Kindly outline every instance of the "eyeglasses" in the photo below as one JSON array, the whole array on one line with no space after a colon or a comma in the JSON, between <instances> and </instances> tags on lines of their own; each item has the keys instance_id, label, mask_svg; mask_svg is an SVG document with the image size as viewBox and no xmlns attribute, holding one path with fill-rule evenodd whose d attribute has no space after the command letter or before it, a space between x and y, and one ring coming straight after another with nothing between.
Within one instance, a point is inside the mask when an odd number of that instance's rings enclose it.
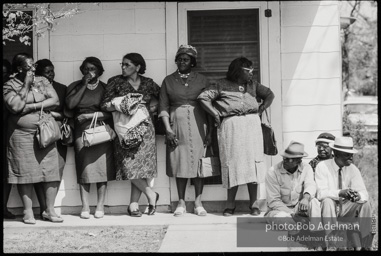
<instances>
[{"instance_id":1,"label":"eyeglasses","mask_svg":"<svg viewBox=\"0 0 381 256\"><path fill-rule=\"evenodd\" d=\"M242 67L242 69L243 69L249 72L249 73L253 73L254 68L248 68Z\"/></svg>"},{"instance_id":2,"label":"eyeglasses","mask_svg":"<svg viewBox=\"0 0 381 256\"><path fill-rule=\"evenodd\" d=\"M123 69L123 67L127 67L127 68L131 66L132 66L132 64L126 63L120 63L120 65Z\"/></svg>"},{"instance_id":3,"label":"eyeglasses","mask_svg":"<svg viewBox=\"0 0 381 256\"><path fill-rule=\"evenodd\" d=\"M283 158L283 161L286 162L292 163L296 163L301 161L301 158Z\"/></svg>"}]
</instances>

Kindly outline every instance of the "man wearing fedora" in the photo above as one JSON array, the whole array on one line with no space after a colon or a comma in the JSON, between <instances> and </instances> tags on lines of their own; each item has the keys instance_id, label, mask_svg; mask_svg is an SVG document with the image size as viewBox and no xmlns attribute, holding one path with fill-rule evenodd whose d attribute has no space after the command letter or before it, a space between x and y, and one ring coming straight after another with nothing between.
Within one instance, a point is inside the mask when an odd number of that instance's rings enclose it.
<instances>
[{"instance_id":1,"label":"man wearing fedora","mask_svg":"<svg viewBox=\"0 0 381 256\"><path fill-rule=\"evenodd\" d=\"M347 217L353 217L359 225L359 230L347 230L348 238L355 249L366 249L371 248L372 241L371 226L371 207L368 198L368 193L359 169L353 163L353 154L358 152L353 146L353 141L351 137L338 137L328 145L333 149L334 158L323 161L316 166L315 179L317 187L317 197L321 202L323 224L332 224L337 223L337 217ZM336 233L329 229L326 229L326 235L334 236Z\"/></svg>"},{"instance_id":2,"label":"man wearing fedora","mask_svg":"<svg viewBox=\"0 0 381 256\"><path fill-rule=\"evenodd\" d=\"M318 223L313 223L317 228L321 218L320 202L315 198L316 190L316 185L314 179L312 168L310 165L302 161L302 158L309 155L304 150L304 145L298 142L292 141L281 155L284 160L271 167L267 173L265 181L267 201L268 211L264 214L268 222L274 221L273 217L291 217L288 222L295 224L294 220L296 216L313 217L313 221L319 221Z\"/></svg>"},{"instance_id":3,"label":"man wearing fedora","mask_svg":"<svg viewBox=\"0 0 381 256\"><path fill-rule=\"evenodd\" d=\"M315 173L315 169L317 164L321 161L329 159L333 157L332 150L329 146L329 143L334 142L335 136L329 133L321 133L317 138L316 142L315 143L317 150L318 155L313 159L309 162L309 163L313 169L314 174Z\"/></svg>"}]
</instances>

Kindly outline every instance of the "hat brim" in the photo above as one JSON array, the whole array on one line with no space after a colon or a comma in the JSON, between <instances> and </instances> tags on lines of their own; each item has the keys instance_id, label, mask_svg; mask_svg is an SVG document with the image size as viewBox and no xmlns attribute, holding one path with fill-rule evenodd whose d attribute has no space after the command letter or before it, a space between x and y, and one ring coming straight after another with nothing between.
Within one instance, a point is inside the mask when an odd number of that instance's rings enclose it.
<instances>
[{"instance_id":1,"label":"hat brim","mask_svg":"<svg viewBox=\"0 0 381 256\"><path fill-rule=\"evenodd\" d=\"M323 142L330 143L335 141L333 140L331 140L323 138L320 138L316 140L315 143L315 144L319 142Z\"/></svg>"},{"instance_id":2,"label":"hat brim","mask_svg":"<svg viewBox=\"0 0 381 256\"><path fill-rule=\"evenodd\" d=\"M282 157L291 158L301 158L306 157L309 155L305 152L304 151L303 155L292 155L285 152L284 152L280 154Z\"/></svg>"},{"instance_id":3,"label":"hat brim","mask_svg":"<svg viewBox=\"0 0 381 256\"><path fill-rule=\"evenodd\" d=\"M338 148L334 146L334 142L330 142L332 143L329 143L329 147L336 150L348 153L350 153L354 154L358 152L356 149L348 149Z\"/></svg>"}]
</instances>

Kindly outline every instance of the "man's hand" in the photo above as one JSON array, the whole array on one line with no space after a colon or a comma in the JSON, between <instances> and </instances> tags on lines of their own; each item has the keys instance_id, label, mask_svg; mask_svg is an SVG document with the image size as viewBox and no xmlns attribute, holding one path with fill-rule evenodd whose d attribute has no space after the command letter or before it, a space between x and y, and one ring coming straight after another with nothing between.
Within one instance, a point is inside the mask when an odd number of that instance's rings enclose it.
<instances>
[{"instance_id":1,"label":"man's hand","mask_svg":"<svg viewBox=\"0 0 381 256\"><path fill-rule=\"evenodd\" d=\"M361 198L360 194L356 191L351 189L349 189L349 193L350 197L349 200L352 202L356 202L360 200Z\"/></svg>"},{"instance_id":2,"label":"man's hand","mask_svg":"<svg viewBox=\"0 0 381 256\"><path fill-rule=\"evenodd\" d=\"M303 199L299 202L298 211L304 214L306 214L308 210L309 206L309 202L311 197L310 194L306 193L305 192Z\"/></svg>"},{"instance_id":3,"label":"man's hand","mask_svg":"<svg viewBox=\"0 0 381 256\"><path fill-rule=\"evenodd\" d=\"M351 194L350 189L342 189L344 190L340 190L339 193L339 197L345 198L346 199L350 199L351 195L350 196L350 192Z\"/></svg>"}]
</instances>

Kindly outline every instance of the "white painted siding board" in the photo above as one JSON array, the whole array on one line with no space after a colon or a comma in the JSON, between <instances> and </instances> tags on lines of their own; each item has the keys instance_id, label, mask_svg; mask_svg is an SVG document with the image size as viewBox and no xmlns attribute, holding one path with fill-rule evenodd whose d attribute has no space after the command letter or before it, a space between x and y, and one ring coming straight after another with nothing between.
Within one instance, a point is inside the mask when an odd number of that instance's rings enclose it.
<instances>
[{"instance_id":1,"label":"white painted siding board","mask_svg":"<svg viewBox=\"0 0 381 256\"><path fill-rule=\"evenodd\" d=\"M305 53L312 52L337 52L341 50L339 44L340 40L338 30L338 26L332 26L328 27L286 27L282 28L282 52L285 53L301 52Z\"/></svg>"},{"instance_id":2,"label":"white painted siding board","mask_svg":"<svg viewBox=\"0 0 381 256\"><path fill-rule=\"evenodd\" d=\"M341 106L339 103L338 105L318 106L320 105L310 106L296 106L284 107L283 116L283 128L284 132L301 132L319 130L334 130L341 126Z\"/></svg>"},{"instance_id":3,"label":"white painted siding board","mask_svg":"<svg viewBox=\"0 0 381 256\"><path fill-rule=\"evenodd\" d=\"M340 52L333 52L331 53L282 53L282 79L302 79L325 78L336 78L341 77L341 63Z\"/></svg>"},{"instance_id":4,"label":"white painted siding board","mask_svg":"<svg viewBox=\"0 0 381 256\"><path fill-rule=\"evenodd\" d=\"M163 60L146 60L147 69L145 74L143 75L152 78L160 87L162 83L162 82L166 75L166 60L162 59Z\"/></svg>"},{"instance_id":5,"label":"white painted siding board","mask_svg":"<svg viewBox=\"0 0 381 256\"><path fill-rule=\"evenodd\" d=\"M112 10L119 9L132 9L136 8L143 9L141 8L149 9L153 9L164 8L165 6L165 2L118 2L116 3L103 3L103 9L108 9Z\"/></svg>"},{"instance_id":6,"label":"white painted siding board","mask_svg":"<svg viewBox=\"0 0 381 256\"><path fill-rule=\"evenodd\" d=\"M280 1L281 5L284 6L306 6L323 5L337 5L336 1L327 1L323 0L325 1Z\"/></svg>"},{"instance_id":7,"label":"white painted siding board","mask_svg":"<svg viewBox=\"0 0 381 256\"><path fill-rule=\"evenodd\" d=\"M108 10L106 11L100 12L98 19L101 19L102 23L99 28L105 34L118 34L135 33L136 31L135 10Z\"/></svg>"},{"instance_id":8,"label":"white painted siding board","mask_svg":"<svg viewBox=\"0 0 381 256\"><path fill-rule=\"evenodd\" d=\"M136 16L135 21L136 19L136 32L139 33L165 33L165 10L163 9L136 9L135 12Z\"/></svg>"},{"instance_id":9,"label":"white painted siding board","mask_svg":"<svg viewBox=\"0 0 381 256\"><path fill-rule=\"evenodd\" d=\"M73 67L73 63L71 62L69 62L55 61L51 59L51 60L55 67L55 81L56 81L67 86L74 81ZM78 68L80 67L75 67ZM67 160L70 161L72 160Z\"/></svg>"},{"instance_id":10,"label":"white painted siding board","mask_svg":"<svg viewBox=\"0 0 381 256\"><path fill-rule=\"evenodd\" d=\"M108 60L117 60L122 58L126 53L133 52L138 52L143 56L145 60L152 59L165 59L165 34L157 34L133 34L111 35L104 35L104 58Z\"/></svg>"},{"instance_id":11,"label":"white painted siding board","mask_svg":"<svg viewBox=\"0 0 381 256\"><path fill-rule=\"evenodd\" d=\"M315 105L336 104L340 104L341 93L340 82L340 78L334 78L330 79L324 79L302 80L282 80L282 94L283 106L302 105Z\"/></svg>"},{"instance_id":12,"label":"white painted siding board","mask_svg":"<svg viewBox=\"0 0 381 256\"><path fill-rule=\"evenodd\" d=\"M102 11L84 11L86 12L79 14L81 15L75 15L71 18L70 23L72 24L71 29L68 34L76 35L97 34L103 35L104 32L102 28L102 25L105 19L102 13Z\"/></svg>"},{"instance_id":13,"label":"white painted siding board","mask_svg":"<svg viewBox=\"0 0 381 256\"><path fill-rule=\"evenodd\" d=\"M295 5L297 6L282 6L281 19L281 27L292 26L303 26L307 27L312 26L326 26L339 25L339 20L337 17L338 8L337 5L315 5L301 6Z\"/></svg>"},{"instance_id":14,"label":"white painted siding board","mask_svg":"<svg viewBox=\"0 0 381 256\"><path fill-rule=\"evenodd\" d=\"M83 61L86 57L91 56L97 57L102 60L104 55L103 39L103 35L92 35L70 36L61 36L51 36L51 52L54 52L54 56L52 53L52 62L57 60L62 61Z\"/></svg>"}]
</instances>

